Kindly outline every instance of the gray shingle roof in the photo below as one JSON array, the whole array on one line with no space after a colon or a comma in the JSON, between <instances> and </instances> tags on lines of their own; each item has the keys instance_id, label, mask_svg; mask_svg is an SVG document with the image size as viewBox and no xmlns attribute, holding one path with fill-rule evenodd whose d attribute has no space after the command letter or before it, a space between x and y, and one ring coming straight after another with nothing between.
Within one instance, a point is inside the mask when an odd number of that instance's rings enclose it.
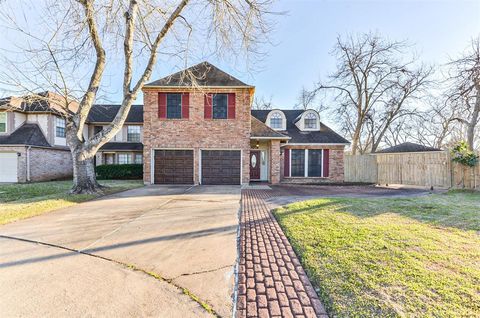
<instances>
[{"instance_id":1,"label":"gray shingle roof","mask_svg":"<svg viewBox=\"0 0 480 318\"><path fill-rule=\"evenodd\" d=\"M394 146L378 151L374 152L377 153L397 153L416 152L423 152L438 151L442 151L441 149L422 145L409 142L406 142L401 144Z\"/></svg>"},{"instance_id":2,"label":"gray shingle roof","mask_svg":"<svg viewBox=\"0 0 480 318\"><path fill-rule=\"evenodd\" d=\"M276 138L280 138L289 139L289 137L284 135L281 133L274 130L267 126L267 125L256 118L252 116L251 119L251 137L261 137Z\"/></svg>"},{"instance_id":3,"label":"gray shingle roof","mask_svg":"<svg viewBox=\"0 0 480 318\"><path fill-rule=\"evenodd\" d=\"M282 134L292 138L288 143L313 143L336 144L347 144L350 142L341 136L324 124L320 123L320 131L301 131L295 124L296 120L303 112L303 110L280 110L285 114L287 122L286 131L281 131ZM263 123L265 123L270 110L252 110L251 114Z\"/></svg>"},{"instance_id":4,"label":"gray shingle roof","mask_svg":"<svg viewBox=\"0 0 480 318\"><path fill-rule=\"evenodd\" d=\"M105 104L95 104L90 111L87 121L91 123L93 122L108 123L112 121L118 112L121 105ZM126 123L143 123L143 105L132 105L132 106L126 120Z\"/></svg>"},{"instance_id":5,"label":"gray shingle roof","mask_svg":"<svg viewBox=\"0 0 480 318\"><path fill-rule=\"evenodd\" d=\"M108 142L100 148L100 150L105 151L105 150L118 151L142 151L143 149L143 145L142 143L124 142Z\"/></svg>"},{"instance_id":6,"label":"gray shingle roof","mask_svg":"<svg viewBox=\"0 0 480 318\"><path fill-rule=\"evenodd\" d=\"M0 145L23 145L45 147L52 147L47 141L43 133L37 124L25 124L16 130L11 134L7 136L0 136Z\"/></svg>"},{"instance_id":7,"label":"gray shingle roof","mask_svg":"<svg viewBox=\"0 0 480 318\"><path fill-rule=\"evenodd\" d=\"M244 83L236 78L221 70L215 66L207 62L203 62L160 79L152 82L145 85L145 87L152 87L163 86L161 87L195 86L194 84L201 86L249 87L251 86Z\"/></svg>"}]
</instances>

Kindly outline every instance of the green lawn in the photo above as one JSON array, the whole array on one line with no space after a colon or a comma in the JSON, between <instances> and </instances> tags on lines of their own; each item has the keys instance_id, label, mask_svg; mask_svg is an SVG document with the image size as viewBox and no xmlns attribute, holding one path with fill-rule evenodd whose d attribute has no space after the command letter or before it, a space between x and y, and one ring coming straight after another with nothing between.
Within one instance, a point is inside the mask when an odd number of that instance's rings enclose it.
<instances>
[{"instance_id":1,"label":"green lawn","mask_svg":"<svg viewBox=\"0 0 480 318\"><path fill-rule=\"evenodd\" d=\"M18 220L35 216L61 208L70 206L99 197L99 195L89 195L85 194L79 195L71 195L68 192L72 186L72 181L56 181L52 182L45 182L26 184L18 184L0 185L0 225L12 222ZM105 194L109 194L129 189L143 186L143 181L131 180L122 181L124 180L105 181L98 181L103 185L108 187L104 189Z\"/></svg>"},{"instance_id":2,"label":"green lawn","mask_svg":"<svg viewBox=\"0 0 480 318\"><path fill-rule=\"evenodd\" d=\"M480 193L453 192L445 194L414 198L388 199L362 199L328 198L295 203L274 212L286 234L289 238L326 307L331 317L480 317Z\"/></svg>"}]
</instances>

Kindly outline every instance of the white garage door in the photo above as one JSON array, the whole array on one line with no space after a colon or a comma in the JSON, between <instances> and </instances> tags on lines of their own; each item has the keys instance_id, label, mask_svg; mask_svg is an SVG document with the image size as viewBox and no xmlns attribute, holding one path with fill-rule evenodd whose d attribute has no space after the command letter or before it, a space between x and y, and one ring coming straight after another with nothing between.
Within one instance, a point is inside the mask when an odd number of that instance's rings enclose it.
<instances>
[{"instance_id":1,"label":"white garage door","mask_svg":"<svg viewBox=\"0 0 480 318\"><path fill-rule=\"evenodd\" d=\"M17 182L17 153L15 152L0 152L0 182Z\"/></svg>"}]
</instances>

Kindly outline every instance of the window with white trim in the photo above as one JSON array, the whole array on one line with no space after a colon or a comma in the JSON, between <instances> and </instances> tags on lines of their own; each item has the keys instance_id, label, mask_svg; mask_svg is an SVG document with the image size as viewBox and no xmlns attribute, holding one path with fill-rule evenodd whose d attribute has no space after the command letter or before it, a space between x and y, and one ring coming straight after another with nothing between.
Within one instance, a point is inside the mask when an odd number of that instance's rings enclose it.
<instances>
[{"instance_id":1,"label":"window with white trim","mask_svg":"<svg viewBox=\"0 0 480 318\"><path fill-rule=\"evenodd\" d=\"M134 159L135 164L142 164L143 162L143 154L139 153L136 153L135 156L135 161Z\"/></svg>"},{"instance_id":2,"label":"window with white trim","mask_svg":"<svg viewBox=\"0 0 480 318\"><path fill-rule=\"evenodd\" d=\"M125 153L121 153L119 154L118 155L118 164L130 164L131 162L131 154Z\"/></svg>"},{"instance_id":3,"label":"window with white trim","mask_svg":"<svg viewBox=\"0 0 480 318\"><path fill-rule=\"evenodd\" d=\"M294 177L304 177L305 175L305 150L303 149L292 149L291 152L291 176Z\"/></svg>"},{"instance_id":4,"label":"window with white trim","mask_svg":"<svg viewBox=\"0 0 480 318\"><path fill-rule=\"evenodd\" d=\"M5 112L0 112L0 133L6 133L7 131L7 113Z\"/></svg>"},{"instance_id":5,"label":"window with white trim","mask_svg":"<svg viewBox=\"0 0 480 318\"><path fill-rule=\"evenodd\" d=\"M55 122L55 136L61 138L65 138L66 136L66 122L64 118L60 117L56 117Z\"/></svg>"},{"instance_id":6,"label":"window with white trim","mask_svg":"<svg viewBox=\"0 0 480 318\"><path fill-rule=\"evenodd\" d=\"M281 114L277 112L278 113L273 113L270 118L270 127L273 129L282 129L283 125L283 118Z\"/></svg>"},{"instance_id":7,"label":"window with white trim","mask_svg":"<svg viewBox=\"0 0 480 318\"><path fill-rule=\"evenodd\" d=\"M304 128L307 129L317 129L317 115L311 112L310 112L305 115L304 124Z\"/></svg>"},{"instance_id":8,"label":"window with white trim","mask_svg":"<svg viewBox=\"0 0 480 318\"><path fill-rule=\"evenodd\" d=\"M308 152L308 177L321 177L322 175L322 161L323 153L321 149L310 149Z\"/></svg>"},{"instance_id":9,"label":"window with white trim","mask_svg":"<svg viewBox=\"0 0 480 318\"><path fill-rule=\"evenodd\" d=\"M127 141L130 142L140 142L140 138L141 130L140 126L136 125L130 125L128 126L127 127Z\"/></svg>"}]
</instances>

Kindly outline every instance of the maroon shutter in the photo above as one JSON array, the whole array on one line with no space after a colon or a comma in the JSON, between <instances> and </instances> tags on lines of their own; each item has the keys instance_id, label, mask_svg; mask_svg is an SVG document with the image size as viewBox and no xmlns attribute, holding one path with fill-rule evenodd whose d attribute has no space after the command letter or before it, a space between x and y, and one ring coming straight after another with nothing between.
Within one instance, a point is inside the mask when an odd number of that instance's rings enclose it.
<instances>
[{"instance_id":1,"label":"maroon shutter","mask_svg":"<svg viewBox=\"0 0 480 318\"><path fill-rule=\"evenodd\" d=\"M230 119L235 119L235 102L236 104L235 97L235 93L228 93L228 101L227 118Z\"/></svg>"},{"instance_id":2,"label":"maroon shutter","mask_svg":"<svg viewBox=\"0 0 480 318\"><path fill-rule=\"evenodd\" d=\"M158 93L158 117L162 119L165 119L166 117L167 97L166 93Z\"/></svg>"},{"instance_id":3,"label":"maroon shutter","mask_svg":"<svg viewBox=\"0 0 480 318\"><path fill-rule=\"evenodd\" d=\"M182 112L182 118L184 119L188 119L189 117L189 93L182 93L182 103L181 108L182 106L181 114Z\"/></svg>"},{"instance_id":4,"label":"maroon shutter","mask_svg":"<svg viewBox=\"0 0 480 318\"><path fill-rule=\"evenodd\" d=\"M212 119L212 94L208 94L208 93L203 96L205 96L204 101L204 118L207 119Z\"/></svg>"},{"instance_id":5,"label":"maroon shutter","mask_svg":"<svg viewBox=\"0 0 480 318\"><path fill-rule=\"evenodd\" d=\"M290 149L285 149L284 152L284 177L290 177Z\"/></svg>"},{"instance_id":6,"label":"maroon shutter","mask_svg":"<svg viewBox=\"0 0 480 318\"><path fill-rule=\"evenodd\" d=\"M323 152L323 177L329 177L329 149L324 149Z\"/></svg>"}]
</instances>

